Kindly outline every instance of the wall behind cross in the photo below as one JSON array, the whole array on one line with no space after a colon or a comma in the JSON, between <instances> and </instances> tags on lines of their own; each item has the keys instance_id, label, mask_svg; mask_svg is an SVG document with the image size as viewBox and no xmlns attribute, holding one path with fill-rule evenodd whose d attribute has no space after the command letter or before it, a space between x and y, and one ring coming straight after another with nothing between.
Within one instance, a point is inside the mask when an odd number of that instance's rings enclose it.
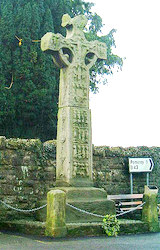
<instances>
[{"instance_id":1,"label":"wall behind cross","mask_svg":"<svg viewBox=\"0 0 160 250\"><path fill-rule=\"evenodd\" d=\"M31 209L40 206L46 202L46 196L49 189L55 187L56 163L56 141L53 140L43 143L38 139L6 139L3 135L0 138L0 200L4 201L11 206L22 209ZM130 193L130 181L128 165L128 157L151 157L154 162L154 168L150 176L150 185L156 185L160 190L160 147L131 147L127 148L102 146L104 147L94 147L93 166L93 170L94 186L104 188L108 194L123 194ZM8 219L13 219L28 218L32 219L36 218L36 213L32 213L24 214L8 209L0 204L0 218L5 220ZM133 174L133 187L134 193L143 193L146 182L146 173L140 173L138 174Z\"/></svg>"}]
</instances>

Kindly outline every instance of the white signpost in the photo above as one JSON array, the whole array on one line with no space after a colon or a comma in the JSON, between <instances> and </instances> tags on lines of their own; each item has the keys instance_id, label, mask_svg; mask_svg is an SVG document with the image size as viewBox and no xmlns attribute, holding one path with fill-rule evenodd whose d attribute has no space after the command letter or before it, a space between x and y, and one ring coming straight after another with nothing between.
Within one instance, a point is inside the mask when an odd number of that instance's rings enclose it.
<instances>
[{"instance_id":1,"label":"white signpost","mask_svg":"<svg viewBox=\"0 0 160 250\"><path fill-rule=\"evenodd\" d=\"M129 158L129 171L130 173L145 172L151 172L153 170L154 164L151 158Z\"/></svg>"},{"instance_id":2,"label":"white signpost","mask_svg":"<svg viewBox=\"0 0 160 250\"><path fill-rule=\"evenodd\" d=\"M149 185L149 173L153 170L154 164L152 159L150 158L129 158L129 166L130 178L131 194L133 194L133 174L131 173L135 173L146 172L147 174L147 185Z\"/></svg>"}]
</instances>

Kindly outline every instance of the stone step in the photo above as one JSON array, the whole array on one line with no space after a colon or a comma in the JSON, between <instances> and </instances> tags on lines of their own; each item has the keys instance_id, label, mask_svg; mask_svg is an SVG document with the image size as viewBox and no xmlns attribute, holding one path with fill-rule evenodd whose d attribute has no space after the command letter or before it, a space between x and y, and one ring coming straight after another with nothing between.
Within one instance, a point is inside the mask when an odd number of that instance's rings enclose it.
<instances>
[{"instance_id":1,"label":"stone step","mask_svg":"<svg viewBox=\"0 0 160 250\"><path fill-rule=\"evenodd\" d=\"M66 194L67 201L68 200L73 199L71 200L78 199L82 199L80 198L88 199L106 198L107 198L107 194L105 190L101 188L89 187L57 187L53 189L50 190L58 189L63 190Z\"/></svg>"},{"instance_id":2,"label":"stone step","mask_svg":"<svg viewBox=\"0 0 160 250\"><path fill-rule=\"evenodd\" d=\"M86 222L97 222L102 221L102 217L100 217L88 214L88 213L92 213L97 215L104 216L107 214L115 214L115 207L114 202L103 198L99 199L84 199L80 198L82 199L72 200L67 200L67 202L69 205L66 204L66 221L67 223L76 222L80 223L81 222L85 223ZM74 207L70 207L71 204ZM87 213L84 212L86 211Z\"/></svg>"},{"instance_id":3,"label":"stone step","mask_svg":"<svg viewBox=\"0 0 160 250\"><path fill-rule=\"evenodd\" d=\"M88 236L95 236L106 235L102 228L102 222L96 223L92 222L90 223L67 223L67 227L68 235L69 237ZM142 222L143 221L135 220L125 220L121 219L120 222L120 230L119 235L130 234L144 233L149 232L149 229L147 224Z\"/></svg>"},{"instance_id":4,"label":"stone step","mask_svg":"<svg viewBox=\"0 0 160 250\"><path fill-rule=\"evenodd\" d=\"M24 220L14 220L16 221L12 221L0 222L0 230L7 230L9 231L22 233L30 235L40 235L45 236L45 223L43 222L32 221ZM96 236L105 235L105 234L102 228L102 222L96 222L98 223L93 222L87 223L68 223L66 224L67 228L67 237L91 236ZM120 219L120 230L119 235L129 234L144 233L149 232L148 225L142 222L143 221L133 220L128 220Z\"/></svg>"},{"instance_id":5,"label":"stone step","mask_svg":"<svg viewBox=\"0 0 160 250\"><path fill-rule=\"evenodd\" d=\"M94 198L78 198L77 200L71 199L67 199L67 203L68 203L72 204L74 201L74 204L78 203L76 204L83 202L99 202L110 201L106 199L108 198L101 198L97 197L96 199Z\"/></svg>"}]
</instances>

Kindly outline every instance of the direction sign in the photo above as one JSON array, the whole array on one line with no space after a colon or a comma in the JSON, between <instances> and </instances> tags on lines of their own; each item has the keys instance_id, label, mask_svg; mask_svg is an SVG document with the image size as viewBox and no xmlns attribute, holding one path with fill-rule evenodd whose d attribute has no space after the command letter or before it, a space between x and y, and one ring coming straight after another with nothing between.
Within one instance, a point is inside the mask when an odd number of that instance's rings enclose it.
<instances>
[{"instance_id":1,"label":"direction sign","mask_svg":"<svg viewBox=\"0 0 160 250\"><path fill-rule=\"evenodd\" d=\"M151 172L153 170L154 164L152 159L150 158L129 158L129 171L130 173L139 172Z\"/></svg>"}]
</instances>

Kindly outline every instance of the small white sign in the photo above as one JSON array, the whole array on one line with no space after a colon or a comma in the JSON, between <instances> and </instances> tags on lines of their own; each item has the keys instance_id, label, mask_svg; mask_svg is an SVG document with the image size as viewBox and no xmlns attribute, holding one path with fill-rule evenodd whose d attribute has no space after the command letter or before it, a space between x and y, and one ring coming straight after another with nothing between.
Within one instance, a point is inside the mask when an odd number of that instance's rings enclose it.
<instances>
[{"instance_id":1,"label":"small white sign","mask_svg":"<svg viewBox=\"0 0 160 250\"><path fill-rule=\"evenodd\" d=\"M151 172L153 170L154 164L151 158L129 158L129 171L130 173L137 172Z\"/></svg>"}]
</instances>

